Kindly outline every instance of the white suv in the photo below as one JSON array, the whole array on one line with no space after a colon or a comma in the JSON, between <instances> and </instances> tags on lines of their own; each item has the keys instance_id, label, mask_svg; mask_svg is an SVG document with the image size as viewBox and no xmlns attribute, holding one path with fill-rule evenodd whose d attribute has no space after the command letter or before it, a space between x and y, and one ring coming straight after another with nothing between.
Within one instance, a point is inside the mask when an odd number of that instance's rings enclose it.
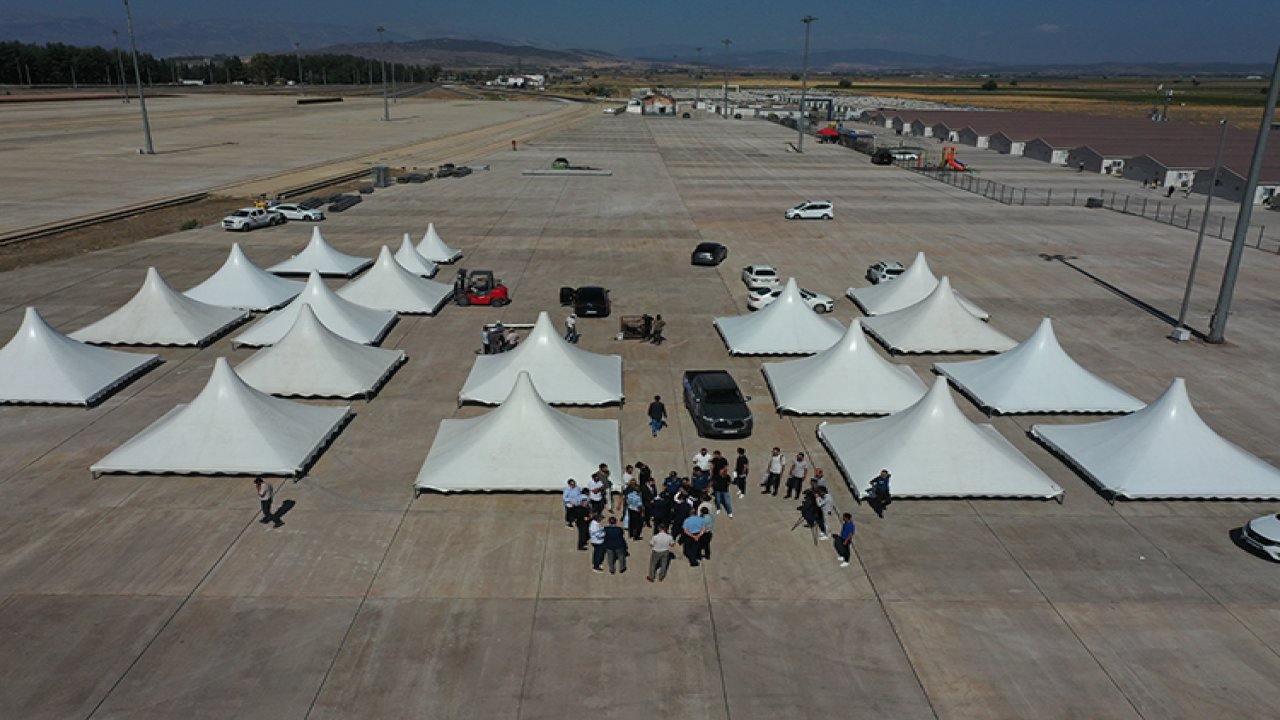
<instances>
[{"instance_id":1,"label":"white suv","mask_svg":"<svg viewBox=\"0 0 1280 720\"><path fill-rule=\"evenodd\" d=\"M749 294L747 305L749 310L759 310L774 302L782 293L783 287L753 289ZM798 288L800 294L806 305L816 313L823 314L833 311L834 303L831 297L802 288Z\"/></svg>"},{"instance_id":2,"label":"white suv","mask_svg":"<svg viewBox=\"0 0 1280 720\"><path fill-rule=\"evenodd\" d=\"M814 219L831 220L834 215L834 211L833 204L829 201L806 201L786 211L785 215L786 219Z\"/></svg>"},{"instance_id":3,"label":"white suv","mask_svg":"<svg viewBox=\"0 0 1280 720\"><path fill-rule=\"evenodd\" d=\"M765 264L755 264L745 267L742 271L742 280L749 290L754 290L760 288L773 288L781 285L781 280L776 270L773 266Z\"/></svg>"}]
</instances>

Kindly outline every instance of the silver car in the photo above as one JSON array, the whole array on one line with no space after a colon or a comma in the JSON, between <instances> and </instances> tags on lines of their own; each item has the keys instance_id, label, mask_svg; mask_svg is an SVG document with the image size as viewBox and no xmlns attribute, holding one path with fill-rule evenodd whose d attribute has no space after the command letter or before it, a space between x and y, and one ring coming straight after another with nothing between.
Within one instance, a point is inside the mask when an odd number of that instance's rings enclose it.
<instances>
[{"instance_id":1,"label":"silver car","mask_svg":"<svg viewBox=\"0 0 1280 720\"><path fill-rule=\"evenodd\" d=\"M1241 530L1240 540L1246 545L1274 561L1280 562L1280 515L1271 514L1254 519L1245 525Z\"/></svg>"},{"instance_id":2,"label":"silver car","mask_svg":"<svg viewBox=\"0 0 1280 720\"><path fill-rule=\"evenodd\" d=\"M321 210L304 208L298 205L290 204L281 204L270 208L279 213L289 220L312 221L318 222L325 219L324 213Z\"/></svg>"}]
</instances>

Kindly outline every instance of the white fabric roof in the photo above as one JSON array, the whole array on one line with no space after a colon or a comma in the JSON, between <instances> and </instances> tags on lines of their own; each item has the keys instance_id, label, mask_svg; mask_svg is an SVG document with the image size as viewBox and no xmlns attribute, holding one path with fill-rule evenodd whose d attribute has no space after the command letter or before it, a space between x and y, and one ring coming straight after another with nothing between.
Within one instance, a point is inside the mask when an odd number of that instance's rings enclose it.
<instances>
[{"instance_id":1,"label":"white fabric roof","mask_svg":"<svg viewBox=\"0 0 1280 720\"><path fill-rule=\"evenodd\" d=\"M604 462L617 474L621 462L618 420L609 419L595 420L575 417L548 407L527 373L520 373L510 393L500 407L482 416L466 419L446 419L441 422L434 441L415 482L415 488L442 491L501 491L560 490L569 477L584 481Z\"/></svg>"},{"instance_id":2,"label":"white fabric roof","mask_svg":"<svg viewBox=\"0 0 1280 720\"><path fill-rule=\"evenodd\" d=\"M331 438L339 432L350 413L350 407L318 407L275 398L248 387L223 358L218 358L206 386L191 403L178 405L90 468L92 473L178 474L214 475L221 474L300 475Z\"/></svg>"},{"instance_id":3,"label":"white fabric roof","mask_svg":"<svg viewBox=\"0 0 1280 720\"><path fill-rule=\"evenodd\" d=\"M1006 351L1016 346L1016 342L965 310L952 290L948 278L944 277L927 297L916 304L904 309L865 319L862 326L891 350L902 353L992 353Z\"/></svg>"},{"instance_id":4,"label":"white fabric roof","mask_svg":"<svg viewBox=\"0 0 1280 720\"><path fill-rule=\"evenodd\" d=\"M933 366L981 406L1002 413L1092 413L1131 412L1143 408L1143 403L1093 374L1074 361L1058 343L1049 318L1044 318L1032 336L1013 349L993 357L970 361L937 363Z\"/></svg>"},{"instance_id":5,"label":"white fabric roof","mask_svg":"<svg viewBox=\"0 0 1280 720\"><path fill-rule=\"evenodd\" d=\"M849 288L846 294L869 316L881 315L908 307L922 300L934 291L939 281L932 272L923 252L918 252L913 262L898 278L867 287L857 288ZM979 318L985 320L989 318L989 314L956 292L957 299L967 311Z\"/></svg>"},{"instance_id":6,"label":"white fabric roof","mask_svg":"<svg viewBox=\"0 0 1280 720\"><path fill-rule=\"evenodd\" d=\"M1133 414L1094 423L1070 425L1034 424L1030 433L1065 458L1101 488L1114 495L1134 499L1185 499L1194 498L1233 499L1280 499L1280 471L1218 435L1199 416L1190 402L1183 378L1177 378L1156 401Z\"/></svg>"},{"instance_id":7,"label":"white fabric roof","mask_svg":"<svg viewBox=\"0 0 1280 720\"><path fill-rule=\"evenodd\" d=\"M396 313L362 306L340 297L327 287L317 271L312 271L302 293L288 305L263 317L233 340L233 345L261 346L270 345L280 341L293 326L302 306L309 305L320 321L329 329L344 338L363 344L377 344L398 318Z\"/></svg>"},{"instance_id":8,"label":"white fabric roof","mask_svg":"<svg viewBox=\"0 0 1280 720\"><path fill-rule=\"evenodd\" d=\"M619 402L623 399L622 358L617 355L601 355L589 352L565 341L559 334L546 312L540 312L533 329L514 350L493 355L478 355L459 395L460 402L501 403L509 394L521 374L528 373L542 399L551 404L570 405L599 405Z\"/></svg>"},{"instance_id":9,"label":"white fabric roof","mask_svg":"<svg viewBox=\"0 0 1280 720\"><path fill-rule=\"evenodd\" d=\"M714 323L732 355L806 355L820 352L834 345L844 333L844 328L836 321L821 317L808 307L800 295L794 278L790 278L779 297L765 308L747 315L715 318Z\"/></svg>"},{"instance_id":10,"label":"white fabric roof","mask_svg":"<svg viewBox=\"0 0 1280 720\"><path fill-rule=\"evenodd\" d=\"M324 276L350 277L372 264L372 259L353 256L339 252L325 241L319 227L312 227L312 238L302 252L269 268L270 272L280 274L308 274L315 270Z\"/></svg>"},{"instance_id":11,"label":"white fabric roof","mask_svg":"<svg viewBox=\"0 0 1280 720\"><path fill-rule=\"evenodd\" d=\"M237 372L246 383L259 390L273 395L311 397L370 397L407 358L403 351L366 346L343 338L333 333L318 320L309 305L303 304L293 326L277 344L260 350L236 368Z\"/></svg>"},{"instance_id":12,"label":"white fabric roof","mask_svg":"<svg viewBox=\"0 0 1280 720\"><path fill-rule=\"evenodd\" d=\"M34 307L27 307L21 327L15 335L0 351L0 403L79 405L86 406L94 404L118 388L160 363L159 355L137 354L96 347L73 340L51 327Z\"/></svg>"},{"instance_id":13,"label":"white fabric roof","mask_svg":"<svg viewBox=\"0 0 1280 720\"><path fill-rule=\"evenodd\" d=\"M368 307L402 313L434 315L452 296L454 291L453 285L436 282L419 276L400 265L387 246L383 246L373 268L359 278L338 289L337 295L347 300Z\"/></svg>"},{"instance_id":14,"label":"white fabric roof","mask_svg":"<svg viewBox=\"0 0 1280 720\"><path fill-rule=\"evenodd\" d=\"M203 345L249 317L249 313L243 310L214 306L187 297L174 290L153 267L149 267L143 285L129 301L108 316L73 333L69 337L85 342L108 344L194 346Z\"/></svg>"},{"instance_id":15,"label":"white fabric roof","mask_svg":"<svg viewBox=\"0 0 1280 720\"><path fill-rule=\"evenodd\" d=\"M409 233L404 233L401 245L395 254L395 258L404 268L421 277L432 278L438 273L438 265L422 256L413 246Z\"/></svg>"},{"instance_id":16,"label":"white fabric roof","mask_svg":"<svg viewBox=\"0 0 1280 720\"><path fill-rule=\"evenodd\" d=\"M233 243L227 259L218 271L201 283L184 293L188 297L212 305L250 310L263 311L274 309L286 303L302 291L305 283L275 276L263 270L245 255L239 243Z\"/></svg>"},{"instance_id":17,"label":"white fabric roof","mask_svg":"<svg viewBox=\"0 0 1280 720\"><path fill-rule=\"evenodd\" d=\"M870 479L886 468L891 474L891 494L896 497L1013 497L1054 498L1064 491L1019 451L991 425L971 423L956 406L945 378L937 378L931 390L914 405L888 417L841 424L821 423L817 433L843 471L852 489L860 497L865 497Z\"/></svg>"},{"instance_id":18,"label":"white fabric roof","mask_svg":"<svg viewBox=\"0 0 1280 720\"><path fill-rule=\"evenodd\" d=\"M463 256L462 251L448 246L442 239L435 228L434 223L429 223L428 229L417 247L418 253L431 262L448 264L454 262Z\"/></svg>"},{"instance_id":19,"label":"white fabric roof","mask_svg":"<svg viewBox=\"0 0 1280 720\"><path fill-rule=\"evenodd\" d=\"M910 367L893 364L880 355L864 335L860 321L855 319L838 343L814 356L781 362L764 364L762 369L772 391L777 409L802 414L886 414L899 411L915 403L926 392L926 387Z\"/></svg>"}]
</instances>

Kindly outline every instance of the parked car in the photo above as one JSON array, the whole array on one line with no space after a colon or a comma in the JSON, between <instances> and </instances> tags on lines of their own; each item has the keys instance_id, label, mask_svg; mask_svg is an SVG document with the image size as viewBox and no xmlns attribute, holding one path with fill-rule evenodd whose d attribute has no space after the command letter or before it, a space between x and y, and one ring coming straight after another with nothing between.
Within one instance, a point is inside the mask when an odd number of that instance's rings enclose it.
<instances>
[{"instance_id":1,"label":"parked car","mask_svg":"<svg viewBox=\"0 0 1280 720\"><path fill-rule=\"evenodd\" d=\"M318 209L305 208L299 205L288 204L274 205L270 209L281 214L288 220L311 221L320 221L324 220L324 213Z\"/></svg>"},{"instance_id":2,"label":"parked car","mask_svg":"<svg viewBox=\"0 0 1280 720\"><path fill-rule=\"evenodd\" d=\"M765 264L754 264L743 268L741 277L748 290L754 290L760 288L772 288L781 285L781 281L777 272L773 266Z\"/></svg>"},{"instance_id":3,"label":"parked car","mask_svg":"<svg viewBox=\"0 0 1280 720\"><path fill-rule=\"evenodd\" d=\"M869 266L866 272L866 279L873 284L878 284L895 279L905 271L905 267L900 262L892 261L882 261Z\"/></svg>"},{"instance_id":4,"label":"parked car","mask_svg":"<svg viewBox=\"0 0 1280 720\"><path fill-rule=\"evenodd\" d=\"M912 162L917 161L921 158L922 149L911 147L899 147L895 148L889 148L889 151L895 161L908 161Z\"/></svg>"},{"instance_id":5,"label":"parked car","mask_svg":"<svg viewBox=\"0 0 1280 720\"><path fill-rule=\"evenodd\" d=\"M757 310L767 306L780 296L783 288L781 286L772 288L761 288L753 290L749 293L747 305L749 310ZM831 297L810 291L799 287L799 293L807 305L816 313L823 314L832 311L834 307L834 303Z\"/></svg>"},{"instance_id":6,"label":"parked car","mask_svg":"<svg viewBox=\"0 0 1280 720\"><path fill-rule=\"evenodd\" d=\"M574 313L580 317L608 317L611 313L611 303L609 289L597 286L586 286L577 288L574 292L572 305Z\"/></svg>"},{"instance_id":7,"label":"parked car","mask_svg":"<svg viewBox=\"0 0 1280 720\"><path fill-rule=\"evenodd\" d=\"M1260 553L1273 561L1280 562L1280 515L1270 514L1255 519L1246 524L1241 530L1240 539L1244 544Z\"/></svg>"},{"instance_id":8,"label":"parked car","mask_svg":"<svg viewBox=\"0 0 1280 720\"><path fill-rule=\"evenodd\" d=\"M831 220L834 215L834 211L833 204L829 201L807 201L787 210L785 214L786 219L814 219Z\"/></svg>"},{"instance_id":9,"label":"parked car","mask_svg":"<svg viewBox=\"0 0 1280 720\"><path fill-rule=\"evenodd\" d=\"M277 212L257 207L241 208L222 219L222 225L224 230L246 232L259 227L275 226L286 222L285 217Z\"/></svg>"},{"instance_id":10,"label":"parked car","mask_svg":"<svg viewBox=\"0 0 1280 720\"><path fill-rule=\"evenodd\" d=\"M719 243L711 242L702 242L696 246L691 255L691 265L715 266L727 259L728 251L727 247Z\"/></svg>"},{"instance_id":11,"label":"parked car","mask_svg":"<svg viewBox=\"0 0 1280 720\"><path fill-rule=\"evenodd\" d=\"M888 166L893 164L894 160L893 154L887 149L882 148L875 151L875 152L871 157L871 163L875 165Z\"/></svg>"},{"instance_id":12,"label":"parked car","mask_svg":"<svg viewBox=\"0 0 1280 720\"><path fill-rule=\"evenodd\" d=\"M683 391L685 404L691 415L696 431L702 437L745 437L751 435L754 420L746 403L750 399L743 396L732 376L727 371L688 371L684 374Z\"/></svg>"}]
</instances>

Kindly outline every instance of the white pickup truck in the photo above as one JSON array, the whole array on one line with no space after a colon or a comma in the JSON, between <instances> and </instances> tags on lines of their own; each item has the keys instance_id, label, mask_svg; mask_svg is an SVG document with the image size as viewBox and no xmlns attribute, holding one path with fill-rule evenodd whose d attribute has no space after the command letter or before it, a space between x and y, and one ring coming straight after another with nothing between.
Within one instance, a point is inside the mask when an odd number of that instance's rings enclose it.
<instances>
[{"instance_id":1,"label":"white pickup truck","mask_svg":"<svg viewBox=\"0 0 1280 720\"><path fill-rule=\"evenodd\" d=\"M222 223L224 230L245 232L260 227L272 226L284 223L286 221L283 215L272 210L254 207L239 209L230 215L223 218Z\"/></svg>"}]
</instances>

